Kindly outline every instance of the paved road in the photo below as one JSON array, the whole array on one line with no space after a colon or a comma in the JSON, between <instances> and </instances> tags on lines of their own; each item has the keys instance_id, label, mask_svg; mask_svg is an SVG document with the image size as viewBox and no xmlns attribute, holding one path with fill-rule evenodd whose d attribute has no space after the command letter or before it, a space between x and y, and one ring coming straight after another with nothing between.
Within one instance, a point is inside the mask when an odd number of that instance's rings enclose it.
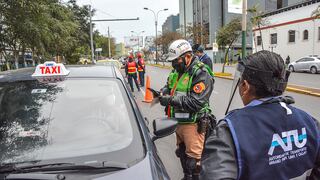
<instances>
[{"instance_id":1,"label":"paved road","mask_svg":"<svg viewBox=\"0 0 320 180\"><path fill-rule=\"evenodd\" d=\"M156 144L160 155L170 175L171 179L176 180L182 178L182 170L179 161L176 157L174 153L175 147L175 134L170 136L156 141ZM223 79L216 78L215 86L214 91L211 97L210 103L213 108L214 113L219 119L224 117L224 115L228 102L230 95L230 90L232 85L232 81ZM320 121L319 104L320 106L320 98L316 97L299 94L288 92L284 94L293 96L295 98L296 102L295 106L300 108L308 112ZM150 105L142 102L143 96L139 91L134 93L137 102L144 116L148 118L150 122L150 131L152 131L151 124L152 120L160 117L164 117L164 108L159 105L150 108ZM171 70L158 68L157 67L147 66L147 73L151 78L151 87L155 89L159 89L165 84L167 76ZM237 108L242 107L242 103L239 96L237 95L232 107Z\"/></svg>"},{"instance_id":2,"label":"paved road","mask_svg":"<svg viewBox=\"0 0 320 180\"><path fill-rule=\"evenodd\" d=\"M316 88L320 89L320 73L318 74L313 74L305 72L292 72L289 79L289 84L304 86L312 88ZM225 72L234 74L235 70L235 65L231 66L225 66ZM214 64L213 67L213 71L216 72L221 72L222 70L222 64ZM165 64L170 66L170 63L167 63ZM164 63L160 63L161 65Z\"/></svg>"},{"instance_id":3,"label":"paved road","mask_svg":"<svg viewBox=\"0 0 320 180\"><path fill-rule=\"evenodd\" d=\"M320 74L314 74L303 72L292 72L289 78L289 84L304 86L312 88L319 88L320 90ZM235 70L235 66L226 66L225 68L225 72L231 73L234 74ZM222 68L222 64L215 64L213 70L214 68L214 72L221 72Z\"/></svg>"}]
</instances>

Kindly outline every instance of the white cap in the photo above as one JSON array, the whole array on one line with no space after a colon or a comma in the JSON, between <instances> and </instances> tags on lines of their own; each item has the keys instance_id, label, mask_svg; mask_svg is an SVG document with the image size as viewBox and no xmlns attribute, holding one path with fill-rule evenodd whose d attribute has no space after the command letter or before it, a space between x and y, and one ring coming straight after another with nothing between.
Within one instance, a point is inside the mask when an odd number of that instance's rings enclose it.
<instances>
[{"instance_id":1,"label":"white cap","mask_svg":"<svg viewBox=\"0 0 320 180\"><path fill-rule=\"evenodd\" d=\"M181 39L173 42L169 47L169 51L168 55L169 55L167 59L169 61L174 61L172 60L176 59L187 52L192 52L192 48L189 42L183 39Z\"/></svg>"},{"instance_id":2,"label":"white cap","mask_svg":"<svg viewBox=\"0 0 320 180\"><path fill-rule=\"evenodd\" d=\"M60 63L56 63L53 61L48 61L43 64L41 64L37 65L37 66L34 73L33 72L32 77L36 78L43 77L63 77L67 76L70 72L70 71L66 69L64 65Z\"/></svg>"}]
</instances>

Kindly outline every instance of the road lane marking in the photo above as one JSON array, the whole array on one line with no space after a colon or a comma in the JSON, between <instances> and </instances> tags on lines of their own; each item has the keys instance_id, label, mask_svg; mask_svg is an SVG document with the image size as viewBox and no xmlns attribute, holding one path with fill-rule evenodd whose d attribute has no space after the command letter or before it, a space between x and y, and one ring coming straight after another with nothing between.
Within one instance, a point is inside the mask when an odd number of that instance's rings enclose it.
<instances>
[{"instance_id":1,"label":"road lane marking","mask_svg":"<svg viewBox=\"0 0 320 180\"><path fill-rule=\"evenodd\" d=\"M145 92L142 88L140 88L142 95L143 93L143 97L144 97L146 93Z\"/></svg>"}]
</instances>

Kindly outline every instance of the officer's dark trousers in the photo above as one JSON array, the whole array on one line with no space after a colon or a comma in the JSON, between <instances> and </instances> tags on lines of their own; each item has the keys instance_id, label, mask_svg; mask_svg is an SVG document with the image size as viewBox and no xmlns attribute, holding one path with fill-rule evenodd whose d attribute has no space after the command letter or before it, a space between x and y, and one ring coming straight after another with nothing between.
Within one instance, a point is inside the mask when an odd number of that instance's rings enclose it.
<instances>
[{"instance_id":1,"label":"officer's dark trousers","mask_svg":"<svg viewBox=\"0 0 320 180\"><path fill-rule=\"evenodd\" d=\"M140 83L141 87L144 87L145 84L144 77L145 72L143 71L139 71Z\"/></svg>"},{"instance_id":2,"label":"officer's dark trousers","mask_svg":"<svg viewBox=\"0 0 320 180\"><path fill-rule=\"evenodd\" d=\"M140 90L139 85L137 79L137 74L135 73L133 74L128 74L128 80L130 87L132 91L133 92L134 92L133 81L133 79L135 83L138 90L139 91Z\"/></svg>"}]
</instances>

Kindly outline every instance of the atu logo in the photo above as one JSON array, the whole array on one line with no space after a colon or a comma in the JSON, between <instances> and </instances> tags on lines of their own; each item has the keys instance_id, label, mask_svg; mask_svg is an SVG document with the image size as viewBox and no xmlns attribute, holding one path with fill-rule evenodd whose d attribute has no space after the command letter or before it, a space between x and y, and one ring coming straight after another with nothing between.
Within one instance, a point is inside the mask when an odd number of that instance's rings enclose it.
<instances>
[{"instance_id":1,"label":"atu logo","mask_svg":"<svg viewBox=\"0 0 320 180\"><path fill-rule=\"evenodd\" d=\"M269 155L273 155L274 149L279 146L284 150L284 152L290 151L293 149L292 142L294 142L294 143L297 148L301 148L305 146L307 142L307 139L306 128L302 128L302 132L300 136L298 133L298 130L293 130L285 132L282 132L282 139L279 134L274 134L272 140L271 146L268 152ZM303 142L300 142L301 141Z\"/></svg>"}]
</instances>

